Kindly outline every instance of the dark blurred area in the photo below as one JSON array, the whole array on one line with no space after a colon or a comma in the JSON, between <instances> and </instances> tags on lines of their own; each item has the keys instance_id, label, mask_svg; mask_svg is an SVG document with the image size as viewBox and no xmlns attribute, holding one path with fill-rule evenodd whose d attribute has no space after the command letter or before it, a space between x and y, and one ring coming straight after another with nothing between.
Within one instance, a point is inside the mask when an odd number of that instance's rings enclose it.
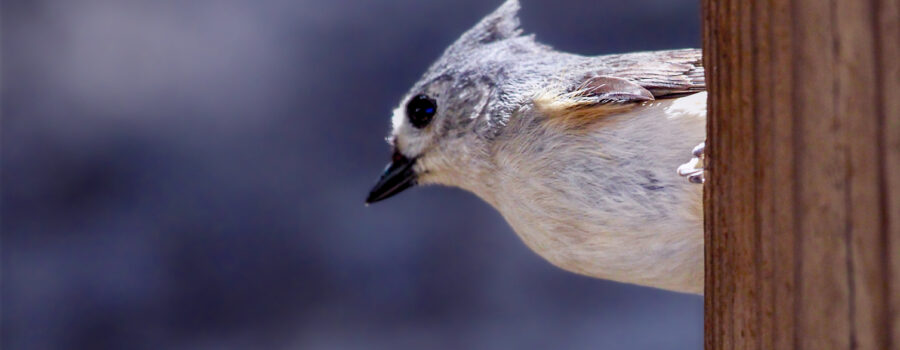
<instances>
[{"instance_id":1,"label":"dark blurred area","mask_svg":"<svg viewBox=\"0 0 900 350\"><path fill-rule=\"evenodd\" d=\"M527 249L491 207L464 191L438 187L419 188L366 208L363 199L388 158L389 114L409 86L455 38L502 2L473 0L433 1L181 0L7 0L2 2L2 263L2 349L699 349L702 341L702 298L582 277L554 268ZM615 0L522 1L524 30L558 49L587 54L700 46L698 1Z\"/></svg>"}]
</instances>

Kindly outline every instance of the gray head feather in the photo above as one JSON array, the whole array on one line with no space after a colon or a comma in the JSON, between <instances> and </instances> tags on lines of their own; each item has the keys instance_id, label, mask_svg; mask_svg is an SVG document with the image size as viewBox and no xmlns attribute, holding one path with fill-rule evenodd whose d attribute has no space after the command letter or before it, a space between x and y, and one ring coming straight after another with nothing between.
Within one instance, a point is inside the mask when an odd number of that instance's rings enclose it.
<instances>
[{"instance_id":1,"label":"gray head feather","mask_svg":"<svg viewBox=\"0 0 900 350\"><path fill-rule=\"evenodd\" d=\"M518 0L507 0L503 5L485 17L453 43L412 88L404 101L418 94L427 94L437 99L442 121L435 129L437 133L445 134L452 129L456 135L462 135L464 131L471 131L482 137L490 137L498 132L509 116L508 110L519 106L524 96L523 88L540 85L537 83L555 75L552 71L569 60L559 60L560 56L574 57L575 55L562 54L536 42L533 35L523 36L517 15L520 8Z\"/></svg>"},{"instance_id":2,"label":"gray head feather","mask_svg":"<svg viewBox=\"0 0 900 350\"><path fill-rule=\"evenodd\" d=\"M520 6L518 0L508 0L493 12L484 18L472 28L461 36L454 44L449 47L448 52L459 51L467 51L474 47L515 37L521 35L521 29L519 29L519 20L517 16Z\"/></svg>"},{"instance_id":3,"label":"gray head feather","mask_svg":"<svg viewBox=\"0 0 900 350\"><path fill-rule=\"evenodd\" d=\"M508 0L497 9L485 17L453 43L413 86L394 112L392 133L389 139L398 151L411 158L426 156L430 153L435 156L424 158L450 160L465 152L482 152L484 146L501 133L514 111L527 105L538 88L560 80L559 70L578 65L585 57L555 51L535 41L533 35L522 35L517 15L520 7L518 0ZM416 95L426 95L436 101L437 113L429 126L422 128L415 128L406 120L405 105Z\"/></svg>"}]
</instances>

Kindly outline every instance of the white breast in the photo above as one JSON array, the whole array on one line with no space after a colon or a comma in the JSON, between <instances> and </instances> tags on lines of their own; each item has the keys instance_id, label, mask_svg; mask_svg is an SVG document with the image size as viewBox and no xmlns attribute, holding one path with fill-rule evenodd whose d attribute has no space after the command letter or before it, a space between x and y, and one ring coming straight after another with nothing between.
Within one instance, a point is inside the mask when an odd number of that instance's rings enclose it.
<instances>
[{"instance_id":1,"label":"white breast","mask_svg":"<svg viewBox=\"0 0 900 350\"><path fill-rule=\"evenodd\" d=\"M628 113L605 117L589 130L568 131L548 128L529 129L505 140L496 148L495 159L497 170L489 188L474 190L498 209L528 246L553 264L570 271L606 279L692 293L702 293L703 269L702 186L690 183L676 174L677 166L691 159L691 149L705 139L705 117L706 93L699 93L687 97L649 102Z\"/></svg>"}]
</instances>

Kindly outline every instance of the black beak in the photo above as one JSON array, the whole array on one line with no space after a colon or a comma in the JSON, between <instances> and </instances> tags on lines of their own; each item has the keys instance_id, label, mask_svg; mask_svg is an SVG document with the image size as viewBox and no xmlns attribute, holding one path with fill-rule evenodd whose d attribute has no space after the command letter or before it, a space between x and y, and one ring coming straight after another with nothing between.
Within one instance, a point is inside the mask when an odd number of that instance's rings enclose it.
<instances>
[{"instance_id":1,"label":"black beak","mask_svg":"<svg viewBox=\"0 0 900 350\"><path fill-rule=\"evenodd\" d=\"M415 163L415 159L411 160L398 152L395 152L392 158L392 162L388 165L379 180L371 191L366 200L366 204L374 203L389 198L416 184L417 175L413 169Z\"/></svg>"}]
</instances>

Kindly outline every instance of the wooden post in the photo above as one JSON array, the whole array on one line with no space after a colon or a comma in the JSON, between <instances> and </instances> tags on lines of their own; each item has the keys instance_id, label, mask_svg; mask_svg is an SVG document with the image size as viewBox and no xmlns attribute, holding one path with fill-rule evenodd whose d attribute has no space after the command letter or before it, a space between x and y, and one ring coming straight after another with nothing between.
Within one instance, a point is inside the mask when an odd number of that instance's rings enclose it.
<instances>
[{"instance_id":1,"label":"wooden post","mask_svg":"<svg viewBox=\"0 0 900 350\"><path fill-rule=\"evenodd\" d=\"M706 349L900 349L900 25L900 0L703 0L705 62L709 92L708 171L705 193L706 237Z\"/></svg>"}]
</instances>

